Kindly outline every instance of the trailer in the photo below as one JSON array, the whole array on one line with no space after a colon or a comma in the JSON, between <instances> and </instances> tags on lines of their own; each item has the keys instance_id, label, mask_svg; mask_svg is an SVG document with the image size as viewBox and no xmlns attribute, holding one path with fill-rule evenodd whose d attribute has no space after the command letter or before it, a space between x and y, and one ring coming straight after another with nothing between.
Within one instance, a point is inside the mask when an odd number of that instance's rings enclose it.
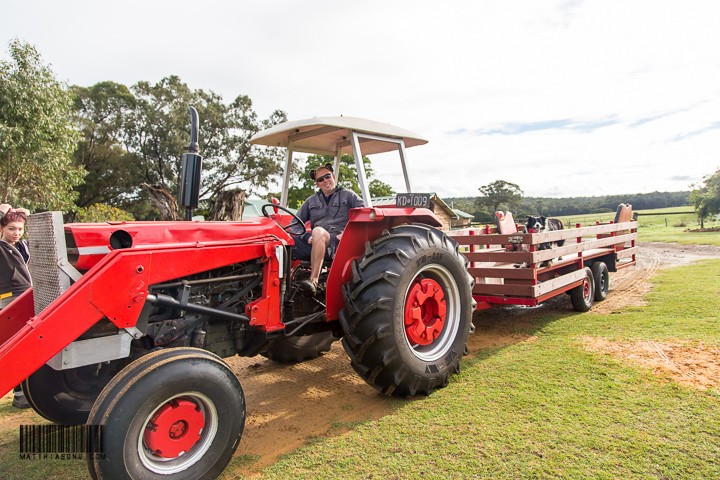
<instances>
[{"instance_id":1,"label":"trailer","mask_svg":"<svg viewBox=\"0 0 720 480\"><path fill-rule=\"evenodd\" d=\"M605 224L597 223L591 226L577 224L570 228L548 232L535 232L523 230L523 226L515 225L512 233L498 233L502 228L487 225L483 228L469 229L447 232L458 244L466 246L465 256L471 262L468 271L474 279L473 294L479 311L498 305L536 306L563 293L569 294L573 308L577 311L584 312L590 310L594 302L604 300L609 293L610 285L609 273L635 265L637 260L637 221L632 220L631 208L624 204L618 207L617 220Z\"/></svg>"},{"instance_id":2,"label":"trailer","mask_svg":"<svg viewBox=\"0 0 720 480\"><path fill-rule=\"evenodd\" d=\"M498 304L533 305L567 290L590 306L598 291L608 293L608 272L635 262L636 222L597 226L547 233L452 232L440 230L441 223L429 207L429 195L411 191L405 149L427 143L421 136L395 126L351 117L324 117L283 123L255 135L250 142L287 150L281 201L262 206L263 217L239 222L117 222L65 225L60 211L31 215L28 221L33 287L0 311L0 388L4 393L20 383L34 411L56 424L88 425L102 451L85 458L92 478L213 479L222 472L240 443L247 411L241 383L222 358L262 355L278 363L296 363L318 357L340 339L357 374L383 394L405 396L430 393L447 385L450 376L459 372L475 310ZM364 207L352 209L333 262L324 266L316 294L304 293L299 284L309 275L309 265L291 259L296 236L307 228L286 206L294 152L332 155L337 169L342 153L354 155ZM386 151L399 153L407 193L399 194L397 206L373 206L361 157ZM191 108L191 142L184 156L180 200L189 221L197 204L202 160L198 150L198 114ZM558 249L542 249L544 243L561 239L578 241ZM544 268L540 262L562 255L564 259Z\"/></svg>"}]
</instances>

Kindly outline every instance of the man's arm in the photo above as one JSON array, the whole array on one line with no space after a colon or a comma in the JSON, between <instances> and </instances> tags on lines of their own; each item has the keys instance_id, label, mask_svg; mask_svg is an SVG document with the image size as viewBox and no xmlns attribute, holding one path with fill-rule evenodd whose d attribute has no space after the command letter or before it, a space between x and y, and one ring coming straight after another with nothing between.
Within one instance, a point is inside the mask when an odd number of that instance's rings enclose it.
<instances>
[{"instance_id":1,"label":"man's arm","mask_svg":"<svg viewBox=\"0 0 720 480\"><path fill-rule=\"evenodd\" d=\"M351 208L356 208L363 207L364 203L362 199L354 192L352 192L353 194L353 200Z\"/></svg>"}]
</instances>

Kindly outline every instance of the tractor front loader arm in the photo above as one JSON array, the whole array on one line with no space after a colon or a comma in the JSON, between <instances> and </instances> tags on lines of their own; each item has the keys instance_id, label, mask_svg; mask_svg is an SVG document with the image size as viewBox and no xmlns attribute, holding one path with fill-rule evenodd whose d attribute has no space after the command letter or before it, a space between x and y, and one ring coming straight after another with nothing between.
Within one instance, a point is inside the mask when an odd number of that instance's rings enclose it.
<instances>
[{"instance_id":1,"label":"tractor front loader arm","mask_svg":"<svg viewBox=\"0 0 720 480\"><path fill-rule=\"evenodd\" d=\"M92 364L127 357L130 353L130 341L146 334L135 327L152 285L259 258L266 263L265 273L276 277L264 279L272 283L263 292L279 304L278 296L280 281L277 276L281 269L275 247L283 244L277 238L264 236L257 238L144 246L111 251L55 298L47 298L47 292L40 292L45 283L42 278L28 291L2 310L3 326L0 332L0 371L4 372L0 380L0 389L10 390L66 348L76 347L77 355L66 361L50 363L53 368L59 369ZM278 308L261 308L245 313L264 331L283 329ZM104 317L118 329L115 335L75 341Z\"/></svg>"}]
</instances>

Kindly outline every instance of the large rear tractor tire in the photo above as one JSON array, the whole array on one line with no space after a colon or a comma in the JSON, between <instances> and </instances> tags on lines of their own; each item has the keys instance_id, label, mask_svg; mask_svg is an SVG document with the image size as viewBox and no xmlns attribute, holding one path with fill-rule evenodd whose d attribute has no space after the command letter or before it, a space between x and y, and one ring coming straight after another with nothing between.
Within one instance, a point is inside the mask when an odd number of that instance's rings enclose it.
<instances>
[{"instance_id":1,"label":"large rear tractor tire","mask_svg":"<svg viewBox=\"0 0 720 480\"><path fill-rule=\"evenodd\" d=\"M590 310L593 304L595 293L595 285L593 273L591 269L587 267L584 268L585 273L585 277L582 284L570 290L571 301L574 309L579 312L586 312Z\"/></svg>"},{"instance_id":2,"label":"large rear tractor tire","mask_svg":"<svg viewBox=\"0 0 720 480\"><path fill-rule=\"evenodd\" d=\"M220 474L230 460L239 443L244 426L246 411L244 396L239 381L222 359L207 351L186 347L155 351L135 361L120 372L107 386L98 398L89 416L88 424L100 425L102 454L88 460L88 468L94 479L150 479L179 480L214 479Z\"/></svg>"},{"instance_id":3,"label":"large rear tractor tire","mask_svg":"<svg viewBox=\"0 0 720 480\"><path fill-rule=\"evenodd\" d=\"M95 401L102 390L129 360L124 358L114 361L57 371L47 365L43 366L24 381L22 387L26 397L31 406L38 414L55 423L67 425L77 425L84 424Z\"/></svg>"},{"instance_id":4,"label":"large rear tractor tire","mask_svg":"<svg viewBox=\"0 0 720 480\"><path fill-rule=\"evenodd\" d=\"M353 367L363 379L384 393L402 396L430 393L433 389L446 386L450 375L459 372L461 358L465 351L472 320L473 302L471 292L473 281L467 271L467 261L459 251L456 242L438 230L424 225L403 225L386 232L367 247L365 258L352 262L352 279L342 288L346 306L339 316L344 333L343 345L349 356Z\"/></svg>"},{"instance_id":5,"label":"large rear tractor tire","mask_svg":"<svg viewBox=\"0 0 720 480\"><path fill-rule=\"evenodd\" d=\"M301 336L287 337L283 337L273 340L266 350L262 355L278 363L293 364L317 358L324 353L330 350L332 343L338 339L333 336L332 332L322 332L313 334Z\"/></svg>"}]
</instances>

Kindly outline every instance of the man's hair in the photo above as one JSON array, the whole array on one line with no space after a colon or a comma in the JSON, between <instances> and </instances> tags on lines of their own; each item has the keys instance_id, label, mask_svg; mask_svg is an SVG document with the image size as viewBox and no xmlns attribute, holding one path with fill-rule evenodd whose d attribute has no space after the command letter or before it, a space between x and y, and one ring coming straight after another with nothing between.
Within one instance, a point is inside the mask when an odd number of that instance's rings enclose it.
<instances>
[{"instance_id":1,"label":"man's hair","mask_svg":"<svg viewBox=\"0 0 720 480\"><path fill-rule=\"evenodd\" d=\"M333 167L331 163L327 163L322 166L315 169L310 170L309 175L312 180L315 180L317 170L319 170L323 168L328 169L330 173L334 173L334 171Z\"/></svg>"},{"instance_id":2,"label":"man's hair","mask_svg":"<svg viewBox=\"0 0 720 480\"><path fill-rule=\"evenodd\" d=\"M27 221L27 217L25 213L10 209L0 220L0 226L3 227L7 226L10 222L16 222L20 221L24 223Z\"/></svg>"}]
</instances>

